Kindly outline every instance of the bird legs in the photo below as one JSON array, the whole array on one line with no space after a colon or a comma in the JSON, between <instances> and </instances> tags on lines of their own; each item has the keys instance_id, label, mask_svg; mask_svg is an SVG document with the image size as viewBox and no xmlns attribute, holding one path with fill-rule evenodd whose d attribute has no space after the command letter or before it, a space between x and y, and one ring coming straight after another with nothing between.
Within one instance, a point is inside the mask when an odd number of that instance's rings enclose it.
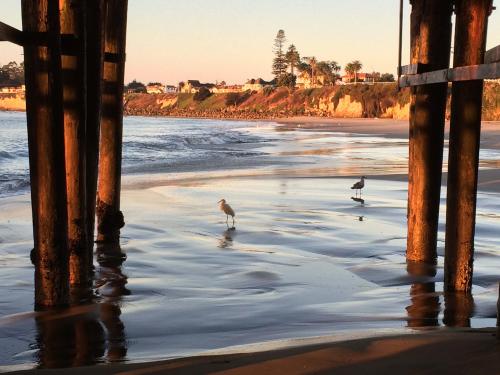
<instances>
[{"instance_id":1,"label":"bird legs","mask_svg":"<svg viewBox=\"0 0 500 375\"><path fill-rule=\"evenodd\" d=\"M234 216L232 216L232 227L233 229L235 227L235 223ZM229 215L226 215L226 222L227 226L230 230L231 228L229 228L228 219L229 219Z\"/></svg>"}]
</instances>

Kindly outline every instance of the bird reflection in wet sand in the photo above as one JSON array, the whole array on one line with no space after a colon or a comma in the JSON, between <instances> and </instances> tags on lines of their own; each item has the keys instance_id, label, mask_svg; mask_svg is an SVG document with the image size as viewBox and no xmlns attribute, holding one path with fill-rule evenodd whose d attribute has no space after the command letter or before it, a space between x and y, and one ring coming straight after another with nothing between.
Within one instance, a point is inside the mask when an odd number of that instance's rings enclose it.
<instances>
[{"instance_id":1,"label":"bird reflection in wet sand","mask_svg":"<svg viewBox=\"0 0 500 375\"><path fill-rule=\"evenodd\" d=\"M351 197L352 200L361 204L362 205L366 204L365 203L365 200L359 197Z\"/></svg>"},{"instance_id":2,"label":"bird reflection in wet sand","mask_svg":"<svg viewBox=\"0 0 500 375\"><path fill-rule=\"evenodd\" d=\"M409 262L407 265L407 271L410 276L420 282L414 282L410 288L410 293L411 305L405 308L408 316L407 322L409 327L417 328L418 327L424 327L439 326L438 318L441 307L439 297L435 290L435 283L433 280L436 274L436 270L435 266L426 264Z\"/></svg>"},{"instance_id":3,"label":"bird reflection in wet sand","mask_svg":"<svg viewBox=\"0 0 500 375\"><path fill-rule=\"evenodd\" d=\"M233 229L227 229L222 233L222 237L219 239L219 243L218 247L221 248L227 248L232 246L233 244L233 238L235 233Z\"/></svg>"}]
</instances>

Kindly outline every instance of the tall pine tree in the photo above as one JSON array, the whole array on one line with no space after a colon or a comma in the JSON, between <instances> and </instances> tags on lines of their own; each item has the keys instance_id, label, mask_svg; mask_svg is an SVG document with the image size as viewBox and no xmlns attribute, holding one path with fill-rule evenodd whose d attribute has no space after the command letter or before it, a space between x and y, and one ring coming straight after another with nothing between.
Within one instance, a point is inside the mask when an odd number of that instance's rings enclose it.
<instances>
[{"instance_id":1,"label":"tall pine tree","mask_svg":"<svg viewBox=\"0 0 500 375\"><path fill-rule=\"evenodd\" d=\"M290 73L295 76L295 68L299 65L300 61L300 55L296 48L294 44L291 44L289 47L287 52L285 56L286 57L286 61L290 68Z\"/></svg>"},{"instance_id":2,"label":"tall pine tree","mask_svg":"<svg viewBox=\"0 0 500 375\"><path fill-rule=\"evenodd\" d=\"M284 51L285 49L286 38L284 30L279 30L275 39L274 44L274 52L275 56L273 60L272 68L272 72L275 77L279 81L282 76L286 73L287 65L287 61L286 56Z\"/></svg>"}]
</instances>

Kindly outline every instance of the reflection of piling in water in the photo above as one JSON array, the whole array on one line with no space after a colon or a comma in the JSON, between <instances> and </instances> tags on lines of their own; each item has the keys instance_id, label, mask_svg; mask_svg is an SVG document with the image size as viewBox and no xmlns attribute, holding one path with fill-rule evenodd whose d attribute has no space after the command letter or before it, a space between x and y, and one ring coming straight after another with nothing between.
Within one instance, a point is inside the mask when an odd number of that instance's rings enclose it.
<instances>
[{"instance_id":1,"label":"reflection of piling in water","mask_svg":"<svg viewBox=\"0 0 500 375\"><path fill-rule=\"evenodd\" d=\"M444 298L445 306L443 322L447 327L470 327L470 320L474 311L474 301L472 295L468 293L458 292L444 292Z\"/></svg>"},{"instance_id":2,"label":"reflection of piling in water","mask_svg":"<svg viewBox=\"0 0 500 375\"><path fill-rule=\"evenodd\" d=\"M104 301L100 305L100 318L106 329L107 352L106 357L108 361L119 361L125 359L127 352L127 345L125 329L124 325L120 318L121 314L120 302L122 296L130 294L130 291L126 288L127 280L127 276L122 273L121 267L126 258L118 244L98 244L97 249L97 259L100 266L96 274L96 286Z\"/></svg>"},{"instance_id":3,"label":"reflection of piling in water","mask_svg":"<svg viewBox=\"0 0 500 375\"><path fill-rule=\"evenodd\" d=\"M438 326L439 324L438 319L440 308L439 296L435 293L435 282L429 282L427 283L416 283L412 284L410 289L411 305L406 308L408 316L408 327L421 327Z\"/></svg>"},{"instance_id":4,"label":"reflection of piling in water","mask_svg":"<svg viewBox=\"0 0 500 375\"><path fill-rule=\"evenodd\" d=\"M447 95L447 83L438 83L431 85L425 85L412 88L412 94L410 114L409 151L408 224L407 257L408 261L419 261L429 263L435 263L437 258L436 248L440 197L444 134L445 114ZM432 1L412 0L411 29L411 64L419 63L424 64L428 71L448 68L450 55L452 0Z\"/></svg>"},{"instance_id":5,"label":"reflection of piling in water","mask_svg":"<svg viewBox=\"0 0 500 375\"><path fill-rule=\"evenodd\" d=\"M72 366L74 367L78 367L90 365L98 363L100 359L104 356L105 348L105 337L103 328L99 320L95 315L91 317L86 317L78 318L75 324L75 355Z\"/></svg>"},{"instance_id":6,"label":"reflection of piling in water","mask_svg":"<svg viewBox=\"0 0 500 375\"><path fill-rule=\"evenodd\" d=\"M438 319L440 308L439 296L435 293L435 281L424 281L411 284L410 291L411 305L406 308L408 316L408 327L421 327L438 326L439 324ZM409 262L407 266L407 270L410 275L417 278L425 278L423 279L433 278L436 274L436 269L434 266L430 265Z\"/></svg>"},{"instance_id":7,"label":"reflection of piling in water","mask_svg":"<svg viewBox=\"0 0 500 375\"><path fill-rule=\"evenodd\" d=\"M97 363L104 353L104 332L98 317L96 305L87 305L81 307L71 308L66 310L52 311L48 310L44 312L36 318L38 355L38 368L55 368L90 365Z\"/></svg>"},{"instance_id":8,"label":"reflection of piling in water","mask_svg":"<svg viewBox=\"0 0 500 375\"><path fill-rule=\"evenodd\" d=\"M75 350L74 351L75 333L71 324L64 320L46 318L43 317L36 319L37 335L36 339L38 348L37 358L38 368L53 368L68 367L72 366Z\"/></svg>"},{"instance_id":9,"label":"reflection of piling in water","mask_svg":"<svg viewBox=\"0 0 500 375\"><path fill-rule=\"evenodd\" d=\"M500 281L498 285L499 295L497 303L497 340L500 340Z\"/></svg>"},{"instance_id":10,"label":"reflection of piling in water","mask_svg":"<svg viewBox=\"0 0 500 375\"><path fill-rule=\"evenodd\" d=\"M97 200L98 233L98 241L107 242L118 242L120 229L124 225L123 216L120 210L121 171L123 119L123 102L125 59L126 26L127 10L127 0L108 0L105 27L105 55L113 58L105 59L103 75L104 83L102 101L101 139L100 146L98 199Z\"/></svg>"},{"instance_id":11,"label":"reflection of piling in water","mask_svg":"<svg viewBox=\"0 0 500 375\"><path fill-rule=\"evenodd\" d=\"M95 364L102 361L104 356L108 361L119 361L125 359L127 352L127 346L125 328L120 318L121 314L120 302L122 296L131 293L126 287L127 277L122 272L121 267L126 257L118 244L109 245L99 244L97 248L97 258L100 266L97 270L95 283L102 300L91 304L76 306L63 310L46 310L36 318L37 332L38 360L40 368L76 367Z\"/></svg>"},{"instance_id":12,"label":"reflection of piling in water","mask_svg":"<svg viewBox=\"0 0 500 375\"><path fill-rule=\"evenodd\" d=\"M107 332L106 336L107 346L106 359L109 361L114 362L123 360L127 354L127 345L125 329L124 325L120 318L121 310L118 304L105 302L100 305L101 313L101 320L105 327Z\"/></svg>"}]
</instances>

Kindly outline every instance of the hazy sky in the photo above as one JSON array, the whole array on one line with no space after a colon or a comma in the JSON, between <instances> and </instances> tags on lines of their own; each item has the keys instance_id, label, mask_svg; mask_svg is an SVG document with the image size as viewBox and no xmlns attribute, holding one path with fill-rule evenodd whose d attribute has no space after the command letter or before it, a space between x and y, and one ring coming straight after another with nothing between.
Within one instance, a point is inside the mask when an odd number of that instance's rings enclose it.
<instances>
[{"instance_id":1,"label":"hazy sky","mask_svg":"<svg viewBox=\"0 0 500 375\"><path fill-rule=\"evenodd\" d=\"M229 83L242 83L248 78L257 77L270 78L273 40L279 28L284 29L289 42L295 44L302 56L315 56L319 59L335 60L343 67L347 62L357 59L363 63L365 71L395 72L397 64L398 0L392 0L322 0L129 0L126 80L158 81L174 84L185 79L198 79L204 81L224 80ZM20 0L0 0L0 21L20 28ZM4 64L12 60L21 61L22 49L0 41L0 63ZM488 48L500 43L500 9L490 17ZM408 25L406 21L404 41L405 46L403 63L408 63ZM408 22L409 15L409 2L405 0L405 17Z\"/></svg>"}]
</instances>

